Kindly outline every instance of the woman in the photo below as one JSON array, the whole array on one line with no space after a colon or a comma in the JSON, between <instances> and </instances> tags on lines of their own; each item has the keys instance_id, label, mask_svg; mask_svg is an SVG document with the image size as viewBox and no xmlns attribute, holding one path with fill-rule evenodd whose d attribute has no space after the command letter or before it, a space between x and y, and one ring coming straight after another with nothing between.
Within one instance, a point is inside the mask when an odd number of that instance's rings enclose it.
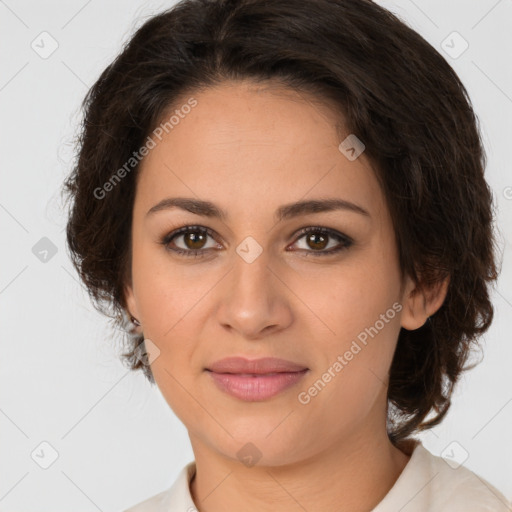
<instances>
[{"instance_id":1,"label":"woman","mask_svg":"<svg viewBox=\"0 0 512 512\"><path fill-rule=\"evenodd\" d=\"M492 196L484 178L485 157L475 115L463 84L439 53L391 13L369 1L330 0L186 0L145 22L90 90L84 102L85 115L76 166L65 185L72 200L67 238L73 261L100 311L111 305L114 319L129 332L127 362L157 385L171 408L187 427L195 459L183 469L173 486L129 509L133 511L309 510L364 511L506 511L510 505L498 490L460 464L432 455L413 434L439 424L449 408L452 391L479 336L488 329L494 315L487 288L497 277L492 226ZM460 443L448 449L465 450Z\"/></svg>"}]
</instances>

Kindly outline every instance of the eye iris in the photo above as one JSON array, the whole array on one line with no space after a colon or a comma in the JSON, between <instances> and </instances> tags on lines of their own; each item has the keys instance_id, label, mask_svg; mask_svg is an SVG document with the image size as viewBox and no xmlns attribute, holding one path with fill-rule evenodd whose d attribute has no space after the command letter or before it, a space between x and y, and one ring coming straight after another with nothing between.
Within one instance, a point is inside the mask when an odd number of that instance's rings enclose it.
<instances>
[{"instance_id":1,"label":"eye iris","mask_svg":"<svg viewBox=\"0 0 512 512\"><path fill-rule=\"evenodd\" d=\"M327 244L327 236L319 233L312 233L307 236L307 239L308 243L313 242L313 244L312 248L319 249L324 249ZM320 246L314 244L318 244L318 238L322 239L322 242L320 242Z\"/></svg>"},{"instance_id":2,"label":"eye iris","mask_svg":"<svg viewBox=\"0 0 512 512\"><path fill-rule=\"evenodd\" d=\"M193 231L189 231L184 234L185 243L189 249L198 250L196 249L201 249L204 244L206 238L205 234ZM198 243L199 240L199 247L192 244ZM191 242L192 246L189 246Z\"/></svg>"}]
</instances>

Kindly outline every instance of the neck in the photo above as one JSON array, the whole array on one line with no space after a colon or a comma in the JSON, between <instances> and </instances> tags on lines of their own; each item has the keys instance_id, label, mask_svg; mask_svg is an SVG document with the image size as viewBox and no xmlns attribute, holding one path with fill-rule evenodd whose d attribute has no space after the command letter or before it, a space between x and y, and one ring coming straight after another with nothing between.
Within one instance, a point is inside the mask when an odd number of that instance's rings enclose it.
<instances>
[{"instance_id":1,"label":"neck","mask_svg":"<svg viewBox=\"0 0 512 512\"><path fill-rule=\"evenodd\" d=\"M212 451L195 438L191 437L196 463L196 475L190 485L192 497L200 512L213 512L239 509L248 512L262 512L280 510L294 511L315 510L336 510L340 512L371 511L384 497L402 472L410 457L398 449L389 441L385 430L371 433L365 427L314 456L297 462L278 466L259 466L247 467L238 462Z\"/></svg>"}]
</instances>

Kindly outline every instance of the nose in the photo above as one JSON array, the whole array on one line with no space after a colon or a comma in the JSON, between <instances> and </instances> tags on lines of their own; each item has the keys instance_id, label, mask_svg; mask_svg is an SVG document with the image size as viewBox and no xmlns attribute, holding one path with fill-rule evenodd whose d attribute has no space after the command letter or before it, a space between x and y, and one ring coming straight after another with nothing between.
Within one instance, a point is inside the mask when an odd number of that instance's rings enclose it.
<instances>
[{"instance_id":1,"label":"nose","mask_svg":"<svg viewBox=\"0 0 512 512\"><path fill-rule=\"evenodd\" d=\"M290 302L290 295L293 295L278 272L270 267L267 255L264 250L254 261L248 262L237 254L234 258L233 268L225 277L221 287L219 307L217 311L218 320L225 330L236 332L241 337L246 339L257 340L267 335L287 328L293 322L293 315Z\"/></svg>"}]
</instances>

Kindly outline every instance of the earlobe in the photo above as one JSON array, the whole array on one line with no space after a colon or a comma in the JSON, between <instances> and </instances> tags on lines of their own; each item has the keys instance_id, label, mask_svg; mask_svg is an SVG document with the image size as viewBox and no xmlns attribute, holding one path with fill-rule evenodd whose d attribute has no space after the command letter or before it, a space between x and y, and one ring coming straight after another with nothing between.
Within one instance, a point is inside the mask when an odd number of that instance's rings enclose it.
<instances>
[{"instance_id":1,"label":"earlobe","mask_svg":"<svg viewBox=\"0 0 512 512\"><path fill-rule=\"evenodd\" d=\"M129 285L124 286L124 295L126 307L126 311L128 316L132 316L138 319L139 318L139 314L134 295L132 287Z\"/></svg>"},{"instance_id":2,"label":"earlobe","mask_svg":"<svg viewBox=\"0 0 512 512\"><path fill-rule=\"evenodd\" d=\"M428 318L434 314L442 305L447 294L449 282L449 276L427 289L422 289L415 285L413 281L408 277L405 289L403 306L401 321L401 326L408 330L414 330L419 328L424 325Z\"/></svg>"}]
</instances>

